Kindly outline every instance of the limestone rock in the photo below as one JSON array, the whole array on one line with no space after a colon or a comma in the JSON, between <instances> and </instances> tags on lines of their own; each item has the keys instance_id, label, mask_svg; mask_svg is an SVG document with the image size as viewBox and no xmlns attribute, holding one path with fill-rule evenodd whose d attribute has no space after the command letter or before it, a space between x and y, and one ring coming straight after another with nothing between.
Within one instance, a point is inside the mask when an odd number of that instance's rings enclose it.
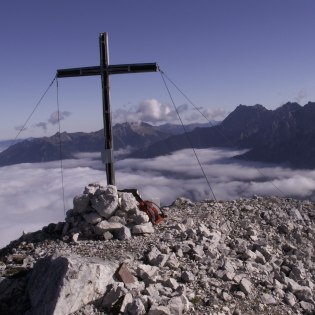
<instances>
[{"instance_id":1,"label":"limestone rock","mask_svg":"<svg viewBox=\"0 0 315 315\"><path fill-rule=\"evenodd\" d=\"M167 261L170 255L162 254L157 247L153 246L149 253L147 254L147 258L150 264L153 265L160 267L163 267Z\"/></svg>"},{"instance_id":2,"label":"limestone rock","mask_svg":"<svg viewBox=\"0 0 315 315\"><path fill-rule=\"evenodd\" d=\"M75 196L73 200L74 210L80 213L84 212L87 208L90 200L88 195L86 194L80 194L82 195Z\"/></svg>"},{"instance_id":3,"label":"limestone rock","mask_svg":"<svg viewBox=\"0 0 315 315\"><path fill-rule=\"evenodd\" d=\"M211 232L209 236L208 237L210 241L211 245L210 244L211 249L215 249L218 245L220 241L221 237L221 232L219 231L214 231L216 232Z\"/></svg>"},{"instance_id":4,"label":"limestone rock","mask_svg":"<svg viewBox=\"0 0 315 315\"><path fill-rule=\"evenodd\" d=\"M181 297L174 297L170 299L168 303L168 306L170 310L171 314L175 314L182 315L185 307L182 301Z\"/></svg>"},{"instance_id":5,"label":"limestone rock","mask_svg":"<svg viewBox=\"0 0 315 315\"><path fill-rule=\"evenodd\" d=\"M192 252L200 256L203 256L204 255L203 246L199 245L197 245L192 248Z\"/></svg>"},{"instance_id":6,"label":"limestone rock","mask_svg":"<svg viewBox=\"0 0 315 315\"><path fill-rule=\"evenodd\" d=\"M309 314L314 314L315 307L314 303L311 303L303 301L301 302L300 303L301 308Z\"/></svg>"},{"instance_id":7,"label":"limestone rock","mask_svg":"<svg viewBox=\"0 0 315 315\"><path fill-rule=\"evenodd\" d=\"M166 267L167 266L172 269L177 269L179 265L179 262L177 257L175 253L171 253L168 257L168 259L166 263Z\"/></svg>"},{"instance_id":8,"label":"limestone rock","mask_svg":"<svg viewBox=\"0 0 315 315\"><path fill-rule=\"evenodd\" d=\"M136 225L145 223L149 222L149 218L147 214L145 212L138 210L136 210L132 216L132 223L133 221Z\"/></svg>"},{"instance_id":9,"label":"limestone rock","mask_svg":"<svg viewBox=\"0 0 315 315\"><path fill-rule=\"evenodd\" d=\"M108 284L106 293L104 296L101 301L101 307L106 309L109 310L112 308L112 307L126 292L122 283L113 283L109 285Z\"/></svg>"},{"instance_id":10,"label":"limestone rock","mask_svg":"<svg viewBox=\"0 0 315 315\"><path fill-rule=\"evenodd\" d=\"M107 284L114 283L113 277L114 273L117 268L116 264L110 261L106 261L95 258L84 258L73 255L60 256L57 255L44 258L38 261L35 265L28 282L27 291L30 298L31 308L28 313L33 315L48 314L60 315L73 313L84 305L99 298L105 293Z\"/></svg>"},{"instance_id":11,"label":"limestone rock","mask_svg":"<svg viewBox=\"0 0 315 315\"><path fill-rule=\"evenodd\" d=\"M121 228L115 230L114 233L115 233L115 237L119 240L126 240L131 238L131 232L129 228L125 226L124 226L120 227Z\"/></svg>"},{"instance_id":12,"label":"limestone rock","mask_svg":"<svg viewBox=\"0 0 315 315\"><path fill-rule=\"evenodd\" d=\"M287 292L284 297L284 299L287 304L291 306L294 306L295 305L297 301L296 298L293 293L289 292Z\"/></svg>"},{"instance_id":13,"label":"limestone rock","mask_svg":"<svg viewBox=\"0 0 315 315\"><path fill-rule=\"evenodd\" d=\"M240 283L240 287L241 291L247 295L250 295L252 292L252 288L253 290L251 282L248 279L244 278L243 278Z\"/></svg>"},{"instance_id":14,"label":"limestone rock","mask_svg":"<svg viewBox=\"0 0 315 315\"><path fill-rule=\"evenodd\" d=\"M148 315L171 315L171 313L168 307L164 306L153 305L150 309L148 313Z\"/></svg>"},{"instance_id":15,"label":"limestone rock","mask_svg":"<svg viewBox=\"0 0 315 315\"><path fill-rule=\"evenodd\" d=\"M120 223L111 223L105 220L104 220L100 222L95 226L95 233L98 235L103 235L105 232L110 231L108 232L116 231L122 228L124 226Z\"/></svg>"},{"instance_id":16,"label":"limestone rock","mask_svg":"<svg viewBox=\"0 0 315 315\"><path fill-rule=\"evenodd\" d=\"M72 240L73 242L78 243L79 235L79 233L76 233L72 235Z\"/></svg>"},{"instance_id":17,"label":"limestone rock","mask_svg":"<svg viewBox=\"0 0 315 315\"><path fill-rule=\"evenodd\" d=\"M303 218L299 210L295 208L293 208L289 210L289 215L295 220L303 221Z\"/></svg>"},{"instance_id":18,"label":"limestone rock","mask_svg":"<svg viewBox=\"0 0 315 315\"><path fill-rule=\"evenodd\" d=\"M160 298L160 294L159 289L161 290L161 286L159 286L155 284L149 284L145 289L144 293L145 293L149 296L154 300L156 301L157 300Z\"/></svg>"},{"instance_id":19,"label":"limestone rock","mask_svg":"<svg viewBox=\"0 0 315 315\"><path fill-rule=\"evenodd\" d=\"M153 281L154 281L154 277L157 275L159 268L155 266L152 266L143 264L139 264L138 268L137 269L137 274L145 283L149 283Z\"/></svg>"},{"instance_id":20,"label":"limestone rock","mask_svg":"<svg viewBox=\"0 0 315 315\"><path fill-rule=\"evenodd\" d=\"M137 299L134 299L132 303L131 303L127 306L128 314L133 315L141 315L146 314L145 306L144 305L140 298L135 298Z\"/></svg>"},{"instance_id":21,"label":"limestone rock","mask_svg":"<svg viewBox=\"0 0 315 315\"><path fill-rule=\"evenodd\" d=\"M176 314L180 315L189 310L190 306L190 302L188 300L184 295L179 295L181 296L171 298L168 303L168 307L170 310L171 314Z\"/></svg>"},{"instance_id":22,"label":"limestone rock","mask_svg":"<svg viewBox=\"0 0 315 315\"><path fill-rule=\"evenodd\" d=\"M121 209L125 212L130 212L128 211L136 210L138 206L138 203L132 193L123 192L119 192L119 196L121 199L120 205Z\"/></svg>"},{"instance_id":23,"label":"limestone rock","mask_svg":"<svg viewBox=\"0 0 315 315\"><path fill-rule=\"evenodd\" d=\"M188 271L184 271L181 275L181 279L185 282L193 282L195 279L194 274L193 276L192 272Z\"/></svg>"},{"instance_id":24,"label":"limestone rock","mask_svg":"<svg viewBox=\"0 0 315 315\"><path fill-rule=\"evenodd\" d=\"M102 218L98 213L94 212L89 212L91 213L87 213L83 215L83 217L87 223L94 225L102 221Z\"/></svg>"},{"instance_id":25,"label":"limestone rock","mask_svg":"<svg viewBox=\"0 0 315 315\"><path fill-rule=\"evenodd\" d=\"M288 290L293 293L297 292L301 290L301 287L297 282L290 278L286 277L287 287Z\"/></svg>"},{"instance_id":26,"label":"limestone rock","mask_svg":"<svg viewBox=\"0 0 315 315\"><path fill-rule=\"evenodd\" d=\"M100 184L98 183L90 183L89 185L85 187L84 192L84 194L86 194L90 196L90 197L94 195L96 191L100 186Z\"/></svg>"},{"instance_id":27,"label":"limestone rock","mask_svg":"<svg viewBox=\"0 0 315 315\"><path fill-rule=\"evenodd\" d=\"M261 296L261 302L264 304L269 305L273 305L277 304L277 302L273 296L269 294L265 293L264 292Z\"/></svg>"},{"instance_id":28,"label":"limestone rock","mask_svg":"<svg viewBox=\"0 0 315 315\"><path fill-rule=\"evenodd\" d=\"M154 228L151 222L149 222L147 223L133 226L132 230L131 231L133 235L146 234L150 234L154 233Z\"/></svg>"},{"instance_id":29,"label":"limestone rock","mask_svg":"<svg viewBox=\"0 0 315 315\"><path fill-rule=\"evenodd\" d=\"M121 223L122 225L126 225L127 221L126 223L126 219L125 217L121 217L116 215L113 216L108 219L108 222L113 223Z\"/></svg>"},{"instance_id":30,"label":"limestone rock","mask_svg":"<svg viewBox=\"0 0 315 315\"><path fill-rule=\"evenodd\" d=\"M248 249L243 255L243 258L246 260L253 260L253 262L256 258L256 254L252 251Z\"/></svg>"},{"instance_id":31,"label":"limestone rock","mask_svg":"<svg viewBox=\"0 0 315 315\"><path fill-rule=\"evenodd\" d=\"M176 290L178 288L179 284L176 280L177 279L172 278L168 278L166 282L163 284L168 287L169 287L174 290Z\"/></svg>"},{"instance_id":32,"label":"limestone rock","mask_svg":"<svg viewBox=\"0 0 315 315\"><path fill-rule=\"evenodd\" d=\"M131 273L128 267L125 263L123 263L118 267L120 268L116 271L116 275L118 279L118 280L124 282L124 284L126 284L135 283L135 279L133 275Z\"/></svg>"},{"instance_id":33,"label":"limestone rock","mask_svg":"<svg viewBox=\"0 0 315 315\"><path fill-rule=\"evenodd\" d=\"M104 217L106 219L110 218L114 213L118 206L118 196L117 189L115 186L109 185L102 190L97 190L93 198L91 199L92 207L98 212L100 216Z\"/></svg>"},{"instance_id":34,"label":"limestone rock","mask_svg":"<svg viewBox=\"0 0 315 315\"><path fill-rule=\"evenodd\" d=\"M124 297L119 311L121 312L119 313L126 314L127 312L128 306L132 303L133 299L132 295L131 293L127 293Z\"/></svg>"},{"instance_id":35,"label":"limestone rock","mask_svg":"<svg viewBox=\"0 0 315 315\"><path fill-rule=\"evenodd\" d=\"M201 223L198 228L198 232L204 236L205 237L210 237L211 233L210 231L205 225Z\"/></svg>"},{"instance_id":36,"label":"limestone rock","mask_svg":"<svg viewBox=\"0 0 315 315\"><path fill-rule=\"evenodd\" d=\"M111 232L107 231L103 234L104 241L105 240L110 240L114 238L113 234Z\"/></svg>"}]
</instances>

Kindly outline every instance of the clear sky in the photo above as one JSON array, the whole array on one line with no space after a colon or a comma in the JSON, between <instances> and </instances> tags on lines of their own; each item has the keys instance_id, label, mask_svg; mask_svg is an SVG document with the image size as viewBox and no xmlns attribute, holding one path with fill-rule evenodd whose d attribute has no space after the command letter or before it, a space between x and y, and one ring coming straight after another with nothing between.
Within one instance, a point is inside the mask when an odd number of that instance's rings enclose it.
<instances>
[{"instance_id":1,"label":"clear sky","mask_svg":"<svg viewBox=\"0 0 315 315\"><path fill-rule=\"evenodd\" d=\"M160 66L184 91L199 106L209 110L209 115L219 109L229 113L239 104L253 105L259 103L270 109L275 108L288 101L299 101L301 105L315 100L315 0L200 0L196 1L180 0L136 0L132 1L108 0L85 1L81 0L56 0L52 1L36 0L12 0L0 2L0 37L1 43L0 66L0 140L14 138L17 132L15 128L23 123L54 76L57 69L62 68L99 65L98 37L100 32L109 32L109 55L111 64L146 62L158 62ZM59 93L60 105L65 117L62 123L62 131L93 131L102 127L100 78L96 77L59 79ZM119 75L111 77L111 96L113 112L123 108L125 112L140 110L144 100L155 100L150 103L164 106L170 101L158 73ZM52 113L56 111L56 86L54 85L29 123L28 130L20 137L51 135L57 131L57 126L49 122ZM183 104L185 100L174 94L177 105ZM47 124L47 131L35 126L41 123Z\"/></svg>"}]
</instances>

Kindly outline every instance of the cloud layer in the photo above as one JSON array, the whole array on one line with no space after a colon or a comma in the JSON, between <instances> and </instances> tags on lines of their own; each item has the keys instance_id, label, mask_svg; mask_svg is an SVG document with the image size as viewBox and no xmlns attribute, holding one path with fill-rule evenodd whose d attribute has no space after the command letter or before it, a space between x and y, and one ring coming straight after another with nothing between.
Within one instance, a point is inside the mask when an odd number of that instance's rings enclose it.
<instances>
[{"instance_id":1,"label":"cloud layer","mask_svg":"<svg viewBox=\"0 0 315 315\"><path fill-rule=\"evenodd\" d=\"M113 120L117 123L122 123L128 121L143 121L154 124L159 123L175 122L178 121L178 116L174 108L171 104L163 104L155 99L149 99L141 102L133 108L123 109L119 109L113 112ZM202 118L201 122L205 122L201 116L196 109L192 109L186 104L182 104L177 107L177 111L181 116L184 121L188 123L200 122L201 117ZM226 114L225 110L219 108L210 110L199 108L200 112L202 112L205 117L210 120L220 119L224 118Z\"/></svg>"},{"instance_id":2,"label":"cloud layer","mask_svg":"<svg viewBox=\"0 0 315 315\"><path fill-rule=\"evenodd\" d=\"M49 125L56 125L58 122L58 120L63 120L70 116L71 114L71 112L67 111L54 111L56 112L51 113L49 117L46 122L39 122L33 125L32 127L39 128L46 132L47 130ZM20 132L28 130L31 127L20 125L14 127L15 130Z\"/></svg>"},{"instance_id":3,"label":"cloud layer","mask_svg":"<svg viewBox=\"0 0 315 315\"><path fill-rule=\"evenodd\" d=\"M57 124L59 120L63 120L71 115L71 112L67 111L56 111L52 113L51 113L47 121L48 122L40 122L34 125L34 126L42 129L46 132L49 124L54 125L56 125Z\"/></svg>"},{"instance_id":4,"label":"cloud layer","mask_svg":"<svg viewBox=\"0 0 315 315\"><path fill-rule=\"evenodd\" d=\"M70 116L72 114L68 111L56 111L54 112L50 115L50 116L48 120L49 123L53 125L57 124L59 120L64 120L65 118Z\"/></svg>"},{"instance_id":5,"label":"cloud layer","mask_svg":"<svg viewBox=\"0 0 315 315\"><path fill-rule=\"evenodd\" d=\"M21 235L23 230L27 232L39 229L51 222L64 221L64 211L62 198L60 167L60 162L49 162L47 163L23 164L10 166L1 168L0 191L0 203L2 207L0 214L0 248ZM288 197L311 199L315 200L315 171L297 171L282 167L229 159L242 152L234 150L203 149L197 151L215 195L218 200L235 199L241 197L251 197L255 195L281 195L281 191ZM191 150L181 150L169 156L158 157L150 160L127 159L116 162L116 180L118 188L138 188L143 198L159 198L164 205L168 205L179 196L185 196L194 200L213 199L210 190L195 159ZM92 182L106 183L106 176L99 158L100 153L90 154L79 154L77 160L67 160L63 161L64 169L64 181L66 210L71 209L73 197L83 192L84 186Z\"/></svg>"}]
</instances>

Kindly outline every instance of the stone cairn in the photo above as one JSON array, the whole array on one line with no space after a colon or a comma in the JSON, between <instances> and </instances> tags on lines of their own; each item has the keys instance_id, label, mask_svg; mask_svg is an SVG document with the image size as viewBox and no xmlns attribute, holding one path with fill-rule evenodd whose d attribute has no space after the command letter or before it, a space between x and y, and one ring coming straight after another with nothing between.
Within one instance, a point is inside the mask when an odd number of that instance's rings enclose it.
<instances>
[{"instance_id":1,"label":"stone cairn","mask_svg":"<svg viewBox=\"0 0 315 315\"><path fill-rule=\"evenodd\" d=\"M114 238L114 239L125 240L130 238L134 235L149 234L154 233L154 228L147 214L139 209L138 204L135 198L131 193L123 192L118 192L116 187L111 185L104 187L99 184L95 183L86 186L83 193L74 197L73 204L73 209L68 210L66 214L65 224L62 224L62 233L66 239L70 237L75 241L79 238L84 239L91 239L95 238L108 240Z\"/></svg>"}]
</instances>

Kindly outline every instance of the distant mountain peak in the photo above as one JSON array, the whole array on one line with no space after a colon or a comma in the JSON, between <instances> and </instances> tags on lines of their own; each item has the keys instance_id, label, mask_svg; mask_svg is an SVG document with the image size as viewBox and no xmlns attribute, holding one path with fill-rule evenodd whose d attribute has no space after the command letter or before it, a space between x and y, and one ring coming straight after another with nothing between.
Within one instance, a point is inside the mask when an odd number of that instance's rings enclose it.
<instances>
[{"instance_id":1,"label":"distant mountain peak","mask_svg":"<svg viewBox=\"0 0 315 315\"><path fill-rule=\"evenodd\" d=\"M235 112L237 110L252 110L250 111L257 110L262 110L267 111L267 110L264 106L260 104L250 105L245 105L242 104L238 105L236 109L235 108Z\"/></svg>"},{"instance_id":2,"label":"distant mountain peak","mask_svg":"<svg viewBox=\"0 0 315 315\"><path fill-rule=\"evenodd\" d=\"M60 138L61 142L65 142L70 141L72 140L71 135L67 132L65 131L60 133L58 132L52 136L47 138L47 139L51 139L53 140L57 139L59 141Z\"/></svg>"},{"instance_id":3,"label":"distant mountain peak","mask_svg":"<svg viewBox=\"0 0 315 315\"><path fill-rule=\"evenodd\" d=\"M282 110L289 111L294 111L298 110L302 108L302 106L296 102L288 102L284 104L276 109L275 111L284 111Z\"/></svg>"}]
</instances>

